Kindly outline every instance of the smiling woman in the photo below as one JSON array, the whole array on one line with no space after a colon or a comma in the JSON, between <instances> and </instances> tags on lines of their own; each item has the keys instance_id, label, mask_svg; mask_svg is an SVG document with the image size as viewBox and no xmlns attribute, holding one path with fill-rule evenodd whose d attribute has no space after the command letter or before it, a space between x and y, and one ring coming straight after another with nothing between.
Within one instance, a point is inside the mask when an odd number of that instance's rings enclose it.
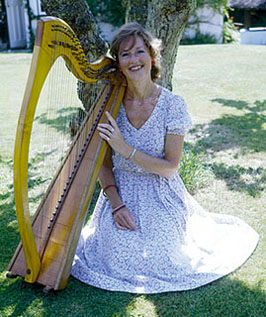
<instances>
[{"instance_id":1,"label":"smiling woman","mask_svg":"<svg viewBox=\"0 0 266 317\"><path fill-rule=\"evenodd\" d=\"M107 122L98 125L99 135L110 145L100 172L100 180L103 190L97 202L91 222L84 228L78 244L72 268L72 275L85 283L105 289L137 293L155 293L193 289L211 282L233 271L247 259L256 247L258 239L257 233L240 219L226 215L221 215L205 212L187 191L177 171L182 152L185 132L191 127L191 121L183 98L156 84L155 81L158 76L160 58L159 41L155 39L137 23L123 25L112 41L110 51L116 62L120 75L126 77L127 89L116 120L107 112Z\"/></svg>"}]
</instances>

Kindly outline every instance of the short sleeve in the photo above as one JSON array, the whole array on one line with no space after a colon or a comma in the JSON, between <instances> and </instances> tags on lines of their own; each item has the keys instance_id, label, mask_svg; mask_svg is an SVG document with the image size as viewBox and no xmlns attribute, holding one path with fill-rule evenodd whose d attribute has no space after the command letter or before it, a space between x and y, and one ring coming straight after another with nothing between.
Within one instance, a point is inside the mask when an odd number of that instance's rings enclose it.
<instances>
[{"instance_id":1,"label":"short sleeve","mask_svg":"<svg viewBox=\"0 0 266 317\"><path fill-rule=\"evenodd\" d=\"M183 98L177 95L171 95L170 100L166 122L166 133L168 134L172 134L185 135L185 132L189 130L192 126L191 118L190 117L187 111L187 107L185 102Z\"/></svg>"}]
</instances>

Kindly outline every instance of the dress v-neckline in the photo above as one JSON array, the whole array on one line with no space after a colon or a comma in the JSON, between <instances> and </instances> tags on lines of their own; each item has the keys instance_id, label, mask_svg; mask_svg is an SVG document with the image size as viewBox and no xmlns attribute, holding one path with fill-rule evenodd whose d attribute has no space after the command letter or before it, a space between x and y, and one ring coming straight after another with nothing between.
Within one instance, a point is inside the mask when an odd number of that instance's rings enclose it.
<instances>
[{"instance_id":1,"label":"dress v-neckline","mask_svg":"<svg viewBox=\"0 0 266 317\"><path fill-rule=\"evenodd\" d=\"M125 114L125 117L130 126L131 127L136 130L138 131L142 129L150 120L153 116L156 111L157 105L159 104L162 94L164 90L163 91L163 87L162 87L157 101L150 115L144 123L138 128L137 128L132 124L127 115L127 114L123 101L122 103L122 107Z\"/></svg>"}]
</instances>

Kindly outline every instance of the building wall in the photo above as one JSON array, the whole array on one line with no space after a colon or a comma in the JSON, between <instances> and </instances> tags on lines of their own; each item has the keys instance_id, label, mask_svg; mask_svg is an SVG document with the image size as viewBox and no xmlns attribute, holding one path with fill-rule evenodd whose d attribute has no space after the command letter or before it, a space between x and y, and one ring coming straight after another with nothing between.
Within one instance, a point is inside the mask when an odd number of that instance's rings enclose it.
<instances>
[{"instance_id":1,"label":"building wall","mask_svg":"<svg viewBox=\"0 0 266 317\"><path fill-rule=\"evenodd\" d=\"M196 10L194 15L191 16L188 23L183 35L183 38L188 38L192 39L195 37L197 29L201 34L205 34L213 35L216 39L218 43L222 43L223 39L223 18L222 7L220 13L215 12L212 8L210 8L204 7L206 8L201 8Z\"/></svg>"},{"instance_id":2,"label":"building wall","mask_svg":"<svg viewBox=\"0 0 266 317\"><path fill-rule=\"evenodd\" d=\"M26 19L25 10L24 5L22 0L5 0L6 11L7 15L8 31L9 38L10 48L21 48L26 47L27 43Z\"/></svg>"}]
</instances>

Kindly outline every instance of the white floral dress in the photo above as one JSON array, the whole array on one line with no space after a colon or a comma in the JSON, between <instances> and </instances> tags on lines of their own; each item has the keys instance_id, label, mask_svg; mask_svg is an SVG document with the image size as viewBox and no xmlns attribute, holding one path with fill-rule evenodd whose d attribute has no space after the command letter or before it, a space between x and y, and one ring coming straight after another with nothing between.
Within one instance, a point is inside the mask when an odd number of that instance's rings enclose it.
<instances>
[{"instance_id":1,"label":"white floral dress","mask_svg":"<svg viewBox=\"0 0 266 317\"><path fill-rule=\"evenodd\" d=\"M112 211L108 199L101 194L97 203L90 223L84 227L79 241L71 272L74 277L85 283L108 290L136 293L157 293L169 291L178 291L196 288L211 282L231 272L240 266L252 253L258 243L258 235L254 230L241 220L235 217L206 212L200 206L187 191L177 172L172 178L165 178L147 171L115 152L113 157L114 175L116 184L121 198L131 212L135 220L138 231L120 230L115 227L112 215ZM152 156L163 157L166 133L184 135L185 131L191 127L191 123L184 100L180 97L163 88L158 101L150 117L140 129L133 127L127 118L123 105L121 105L117 119L117 123L125 140L134 147Z\"/></svg>"}]
</instances>

